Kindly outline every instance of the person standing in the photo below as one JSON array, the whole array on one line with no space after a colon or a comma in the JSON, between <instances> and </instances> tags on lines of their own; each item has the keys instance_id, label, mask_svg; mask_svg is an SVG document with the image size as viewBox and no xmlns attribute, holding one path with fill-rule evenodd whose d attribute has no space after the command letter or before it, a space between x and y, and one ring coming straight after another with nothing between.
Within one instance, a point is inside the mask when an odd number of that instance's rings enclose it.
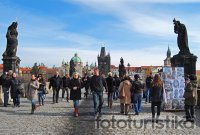
<instances>
[{"instance_id":1,"label":"person standing","mask_svg":"<svg viewBox=\"0 0 200 135\"><path fill-rule=\"evenodd\" d=\"M44 96L46 87L46 83L45 79L42 74L39 74L38 79L39 83L38 96L39 105L44 105L44 99L45 97Z\"/></svg>"},{"instance_id":2,"label":"person standing","mask_svg":"<svg viewBox=\"0 0 200 135\"><path fill-rule=\"evenodd\" d=\"M196 75L193 75L193 74L189 76L189 78L190 82L188 83L187 84L185 88L184 99L185 97L185 108L186 118L186 122L191 121L189 122L194 122L194 119L195 107L197 104L198 95L197 94L197 79Z\"/></svg>"},{"instance_id":3,"label":"person standing","mask_svg":"<svg viewBox=\"0 0 200 135\"><path fill-rule=\"evenodd\" d=\"M59 73L57 70L56 73L57 74L53 75L55 76L50 79L49 90L52 86L53 90L53 105L55 102L58 103L59 95L60 88L61 90L63 85L62 84L62 79L59 75Z\"/></svg>"},{"instance_id":4,"label":"person standing","mask_svg":"<svg viewBox=\"0 0 200 135\"><path fill-rule=\"evenodd\" d=\"M67 97L66 98L67 102L69 102L69 92L68 87L69 89L70 76L68 72L62 79L63 83L62 94L62 100L64 100L65 91L67 93Z\"/></svg>"},{"instance_id":5,"label":"person standing","mask_svg":"<svg viewBox=\"0 0 200 135\"><path fill-rule=\"evenodd\" d=\"M151 101L152 99L151 104L152 118L152 122L154 122L155 118L155 106L157 106L157 113L156 122L157 124L160 114L161 108L161 104L163 96L163 83L161 79L159 74L156 74L153 79L153 81L151 87Z\"/></svg>"},{"instance_id":6,"label":"person standing","mask_svg":"<svg viewBox=\"0 0 200 135\"><path fill-rule=\"evenodd\" d=\"M146 81L146 92L145 90L146 102L145 103L149 102L150 104L151 100L151 84L153 79L152 74L151 72L150 75L147 76Z\"/></svg>"},{"instance_id":7,"label":"person standing","mask_svg":"<svg viewBox=\"0 0 200 135\"><path fill-rule=\"evenodd\" d=\"M114 89L115 85L115 81L113 77L112 78L112 74L110 71L108 74L108 78L107 76L106 81L108 89L108 95L107 99L108 103L108 107L111 109L112 108L113 96Z\"/></svg>"},{"instance_id":8,"label":"person standing","mask_svg":"<svg viewBox=\"0 0 200 135\"><path fill-rule=\"evenodd\" d=\"M139 74L135 74L134 77L135 81L134 79L132 86L132 92L134 97L133 101L134 99L134 103L135 115L139 115L139 114L141 111L141 106L143 94L144 86L143 82L140 80L140 78Z\"/></svg>"},{"instance_id":9,"label":"person standing","mask_svg":"<svg viewBox=\"0 0 200 135\"><path fill-rule=\"evenodd\" d=\"M73 78L71 79L69 83L70 93L70 100L73 100L74 108L74 113L75 117L78 117L79 115L79 109L78 111L79 104L79 100L81 100L81 92L82 84L80 79L79 78L79 74L76 72L73 73Z\"/></svg>"},{"instance_id":10,"label":"person standing","mask_svg":"<svg viewBox=\"0 0 200 135\"><path fill-rule=\"evenodd\" d=\"M123 80L124 80L124 81L120 83L119 90L120 95L119 96L120 100L121 112L119 113L124 114L125 112L125 115L128 115L130 105L131 101L131 91L132 85L130 80L131 80L129 76L125 76Z\"/></svg>"},{"instance_id":11,"label":"person standing","mask_svg":"<svg viewBox=\"0 0 200 135\"><path fill-rule=\"evenodd\" d=\"M114 94L113 99L116 100L118 99L119 95L119 88L121 81L117 75L116 74L114 75L115 85Z\"/></svg>"},{"instance_id":12,"label":"person standing","mask_svg":"<svg viewBox=\"0 0 200 135\"><path fill-rule=\"evenodd\" d=\"M83 84L85 88L84 98L85 96L87 100L88 97L88 93L90 92L88 92L90 84L90 78L86 72L84 76L82 79Z\"/></svg>"},{"instance_id":13,"label":"person standing","mask_svg":"<svg viewBox=\"0 0 200 135\"><path fill-rule=\"evenodd\" d=\"M28 97L31 102L32 106L31 110L31 114L34 114L35 109L36 111L36 106L37 94L37 90L39 87L39 83L35 75L33 73L31 76L31 79L28 85L28 89L29 95Z\"/></svg>"},{"instance_id":14,"label":"person standing","mask_svg":"<svg viewBox=\"0 0 200 135\"><path fill-rule=\"evenodd\" d=\"M95 117L97 114L101 114L101 110L103 103L103 95L104 87L107 93L108 90L107 85L105 79L101 76L99 74L99 69L97 68L94 69L94 74L91 79L90 82L90 86L93 96L94 107L94 111Z\"/></svg>"},{"instance_id":15,"label":"person standing","mask_svg":"<svg viewBox=\"0 0 200 135\"><path fill-rule=\"evenodd\" d=\"M8 107L6 106L11 104L8 103L9 97L9 90L11 86L11 72L6 72L1 76L2 80L2 87L4 95L4 107Z\"/></svg>"},{"instance_id":16,"label":"person standing","mask_svg":"<svg viewBox=\"0 0 200 135\"><path fill-rule=\"evenodd\" d=\"M13 100L13 107L20 107L20 96L21 92L20 94L20 88L21 82L17 77L16 73L14 73L12 74L11 85L11 97Z\"/></svg>"}]
</instances>

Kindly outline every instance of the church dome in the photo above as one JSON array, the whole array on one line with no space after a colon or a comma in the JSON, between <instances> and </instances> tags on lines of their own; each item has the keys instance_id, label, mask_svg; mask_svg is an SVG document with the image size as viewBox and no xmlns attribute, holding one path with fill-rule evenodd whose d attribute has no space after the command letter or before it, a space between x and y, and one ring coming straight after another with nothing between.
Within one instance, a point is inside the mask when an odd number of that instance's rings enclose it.
<instances>
[{"instance_id":1,"label":"church dome","mask_svg":"<svg viewBox=\"0 0 200 135\"><path fill-rule=\"evenodd\" d=\"M71 58L71 62L72 61L75 63L81 63L81 61L80 56L79 58L77 53L75 53L74 57Z\"/></svg>"}]
</instances>

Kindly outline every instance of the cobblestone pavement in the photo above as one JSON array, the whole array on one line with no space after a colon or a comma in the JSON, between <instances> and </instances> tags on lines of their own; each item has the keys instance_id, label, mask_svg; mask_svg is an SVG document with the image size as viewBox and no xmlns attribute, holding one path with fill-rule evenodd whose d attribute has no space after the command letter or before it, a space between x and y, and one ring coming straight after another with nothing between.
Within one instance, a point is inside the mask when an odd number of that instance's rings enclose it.
<instances>
[{"instance_id":1,"label":"cobblestone pavement","mask_svg":"<svg viewBox=\"0 0 200 135\"><path fill-rule=\"evenodd\" d=\"M177 134L181 135L186 134L190 134L194 135L196 134L200 135L200 110L196 110L196 123L194 124L188 123L184 124L183 121L184 112L161 112L161 117L159 122L152 124L151 119L150 103L146 104L143 101L142 108L142 114L135 116L132 108L128 116L119 114L120 109L119 106L119 101L115 101L112 110L107 107L106 99L102 110L102 115L98 117L93 117L93 107L92 96L90 95L89 99L85 99L81 100L80 111L80 117L77 118L73 117L73 109L72 102L68 103L65 101L60 102L56 104L52 104L52 94L48 94L45 100L45 105L38 107L34 115L31 115L30 112L31 107L30 103L27 99L23 98L21 100L21 107L17 108L13 108L12 105L7 108L0 106L0 135L49 135L103 135L117 135L136 134L138 135L143 134L147 135L154 134L162 135L160 134L169 134L173 135ZM107 98L105 93L104 97Z\"/></svg>"}]
</instances>

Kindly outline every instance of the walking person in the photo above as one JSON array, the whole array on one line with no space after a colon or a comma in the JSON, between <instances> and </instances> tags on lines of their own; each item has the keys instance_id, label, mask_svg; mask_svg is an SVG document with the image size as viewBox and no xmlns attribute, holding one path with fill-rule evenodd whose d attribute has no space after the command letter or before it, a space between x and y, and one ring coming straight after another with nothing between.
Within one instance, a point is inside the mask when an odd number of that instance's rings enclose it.
<instances>
[{"instance_id":1,"label":"walking person","mask_svg":"<svg viewBox=\"0 0 200 135\"><path fill-rule=\"evenodd\" d=\"M31 76L31 79L28 85L28 89L29 95L28 97L31 102L32 107L31 110L31 114L34 114L34 110L35 112L37 105L36 107L37 94L37 90L39 87L39 83L35 75L33 73Z\"/></svg>"},{"instance_id":2,"label":"walking person","mask_svg":"<svg viewBox=\"0 0 200 135\"><path fill-rule=\"evenodd\" d=\"M151 100L151 84L153 79L152 74L151 72L150 75L147 75L146 82L146 92L145 90L146 102L145 103L149 102L150 104Z\"/></svg>"},{"instance_id":3,"label":"walking person","mask_svg":"<svg viewBox=\"0 0 200 135\"><path fill-rule=\"evenodd\" d=\"M65 91L67 93L67 97L66 98L67 102L69 102L69 88L70 76L68 72L62 79L63 84L62 93L62 100L64 100Z\"/></svg>"},{"instance_id":4,"label":"walking person","mask_svg":"<svg viewBox=\"0 0 200 135\"><path fill-rule=\"evenodd\" d=\"M108 78L107 76L106 81L108 89L108 97L107 98L108 106L111 110L112 107L113 99L113 94L115 87L114 89L115 85L115 81L113 77L112 78L112 74L110 71L108 74Z\"/></svg>"},{"instance_id":5,"label":"walking person","mask_svg":"<svg viewBox=\"0 0 200 135\"><path fill-rule=\"evenodd\" d=\"M132 86L132 92L134 97L133 101L134 99L134 103L135 115L139 115L139 114L141 111L141 106L143 94L144 89L144 85L142 81L141 82L139 74L135 74L134 77L135 81L134 79Z\"/></svg>"},{"instance_id":6,"label":"walking person","mask_svg":"<svg viewBox=\"0 0 200 135\"><path fill-rule=\"evenodd\" d=\"M79 109L78 111L79 105L79 100L81 100L81 92L82 84L80 79L79 78L79 74L76 72L73 73L73 78L71 79L69 84L70 92L70 100L73 100L74 108L74 116L77 117L79 116Z\"/></svg>"},{"instance_id":7,"label":"walking person","mask_svg":"<svg viewBox=\"0 0 200 135\"><path fill-rule=\"evenodd\" d=\"M9 90L11 86L11 75L12 77L11 72L6 72L1 76L2 80L2 87L4 95L4 107L8 107L6 106L11 104L8 103L9 97Z\"/></svg>"},{"instance_id":8,"label":"walking person","mask_svg":"<svg viewBox=\"0 0 200 135\"><path fill-rule=\"evenodd\" d=\"M62 79L59 75L59 73L57 70L54 76L55 77L53 77L50 79L49 90L52 86L53 92L53 105L55 102L58 103L59 95L60 88L61 90L63 85L62 84Z\"/></svg>"},{"instance_id":9,"label":"walking person","mask_svg":"<svg viewBox=\"0 0 200 135\"><path fill-rule=\"evenodd\" d=\"M21 82L17 77L16 73L14 73L12 74L11 85L11 97L13 100L13 107L20 107L20 95L21 93L20 88Z\"/></svg>"},{"instance_id":10,"label":"walking person","mask_svg":"<svg viewBox=\"0 0 200 135\"><path fill-rule=\"evenodd\" d=\"M46 83L45 79L42 74L39 74L38 78L39 84L38 95L38 99L39 105L44 105L44 99L45 97L44 96L46 87Z\"/></svg>"},{"instance_id":11,"label":"walking person","mask_svg":"<svg viewBox=\"0 0 200 135\"><path fill-rule=\"evenodd\" d=\"M152 118L152 122L156 121L155 120L155 106L157 106L157 112L156 123L158 123L158 121L160 114L161 108L161 104L163 97L163 83L161 79L159 74L156 74L153 79L153 81L151 85L151 101L152 99L151 104Z\"/></svg>"},{"instance_id":12,"label":"walking person","mask_svg":"<svg viewBox=\"0 0 200 135\"><path fill-rule=\"evenodd\" d=\"M90 78L86 72L84 76L82 79L82 80L85 90L84 96L87 100L88 97L90 84Z\"/></svg>"},{"instance_id":13,"label":"walking person","mask_svg":"<svg viewBox=\"0 0 200 135\"><path fill-rule=\"evenodd\" d=\"M120 95L119 94L120 102L121 112L119 113L124 114L125 112L125 115L128 115L130 105L131 101L131 93L132 85L130 79L130 77L129 76L125 76L123 80L125 80L121 82L119 87L119 91Z\"/></svg>"},{"instance_id":14,"label":"walking person","mask_svg":"<svg viewBox=\"0 0 200 135\"><path fill-rule=\"evenodd\" d=\"M113 99L116 100L118 99L119 95L119 88L121 81L119 77L115 74L114 77L115 84L114 91Z\"/></svg>"},{"instance_id":15,"label":"walking person","mask_svg":"<svg viewBox=\"0 0 200 135\"><path fill-rule=\"evenodd\" d=\"M187 84L185 88L184 99L185 97L185 106L186 120L185 122L191 121L189 122L194 122L195 108L195 107L197 104L198 97L197 92L197 79L196 75L193 75L193 74L189 76L189 78L190 82L188 83Z\"/></svg>"},{"instance_id":16,"label":"walking person","mask_svg":"<svg viewBox=\"0 0 200 135\"><path fill-rule=\"evenodd\" d=\"M101 76L99 74L99 69L97 68L94 69L94 74L91 79L90 82L90 86L93 96L94 107L94 111L95 117L97 114L101 114L101 111L103 103L103 95L104 87L107 93L108 90L107 85L105 79Z\"/></svg>"}]
</instances>

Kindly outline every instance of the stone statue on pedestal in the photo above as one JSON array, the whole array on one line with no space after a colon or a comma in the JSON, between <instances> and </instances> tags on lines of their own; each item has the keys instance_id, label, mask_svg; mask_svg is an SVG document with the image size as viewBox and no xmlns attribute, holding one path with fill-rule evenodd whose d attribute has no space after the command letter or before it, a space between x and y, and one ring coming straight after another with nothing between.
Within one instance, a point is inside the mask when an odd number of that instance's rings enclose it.
<instances>
[{"instance_id":1,"label":"stone statue on pedestal","mask_svg":"<svg viewBox=\"0 0 200 135\"><path fill-rule=\"evenodd\" d=\"M18 68L19 70L20 58L16 56L17 51L18 41L17 37L18 35L17 28L18 24L17 22L13 22L8 28L6 36L7 40L7 44L6 49L2 56L3 56L3 71L4 73L9 71L10 70L14 71L12 72L17 72Z\"/></svg>"},{"instance_id":2,"label":"stone statue on pedestal","mask_svg":"<svg viewBox=\"0 0 200 135\"><path fill-rule=\"evenodd\" d=\"M122 78L123 78L124 75L126 75L126 70L124 65L124 61L122 57L121 56L119 67L119 77Z\"/></svg>"},{"instance_id":3,"label":"stone statue on pedestal","mask_svg":"<svg viewBox=\"0 0 200 135\"><path fill-rule=\"evenodd\" d=\"M196 74L196 66L197 56L191 53L189 48L188 41L187 30L184 24L181 23L175 19L173 20L174 26L174 31L177 35L178 33L177 42L178 46L180 51L179 52L178 54L173 56L171 59L171 66L174 67L184 67L184 73L188 75L195 74Z\"/></svg>"}]
</instances>

